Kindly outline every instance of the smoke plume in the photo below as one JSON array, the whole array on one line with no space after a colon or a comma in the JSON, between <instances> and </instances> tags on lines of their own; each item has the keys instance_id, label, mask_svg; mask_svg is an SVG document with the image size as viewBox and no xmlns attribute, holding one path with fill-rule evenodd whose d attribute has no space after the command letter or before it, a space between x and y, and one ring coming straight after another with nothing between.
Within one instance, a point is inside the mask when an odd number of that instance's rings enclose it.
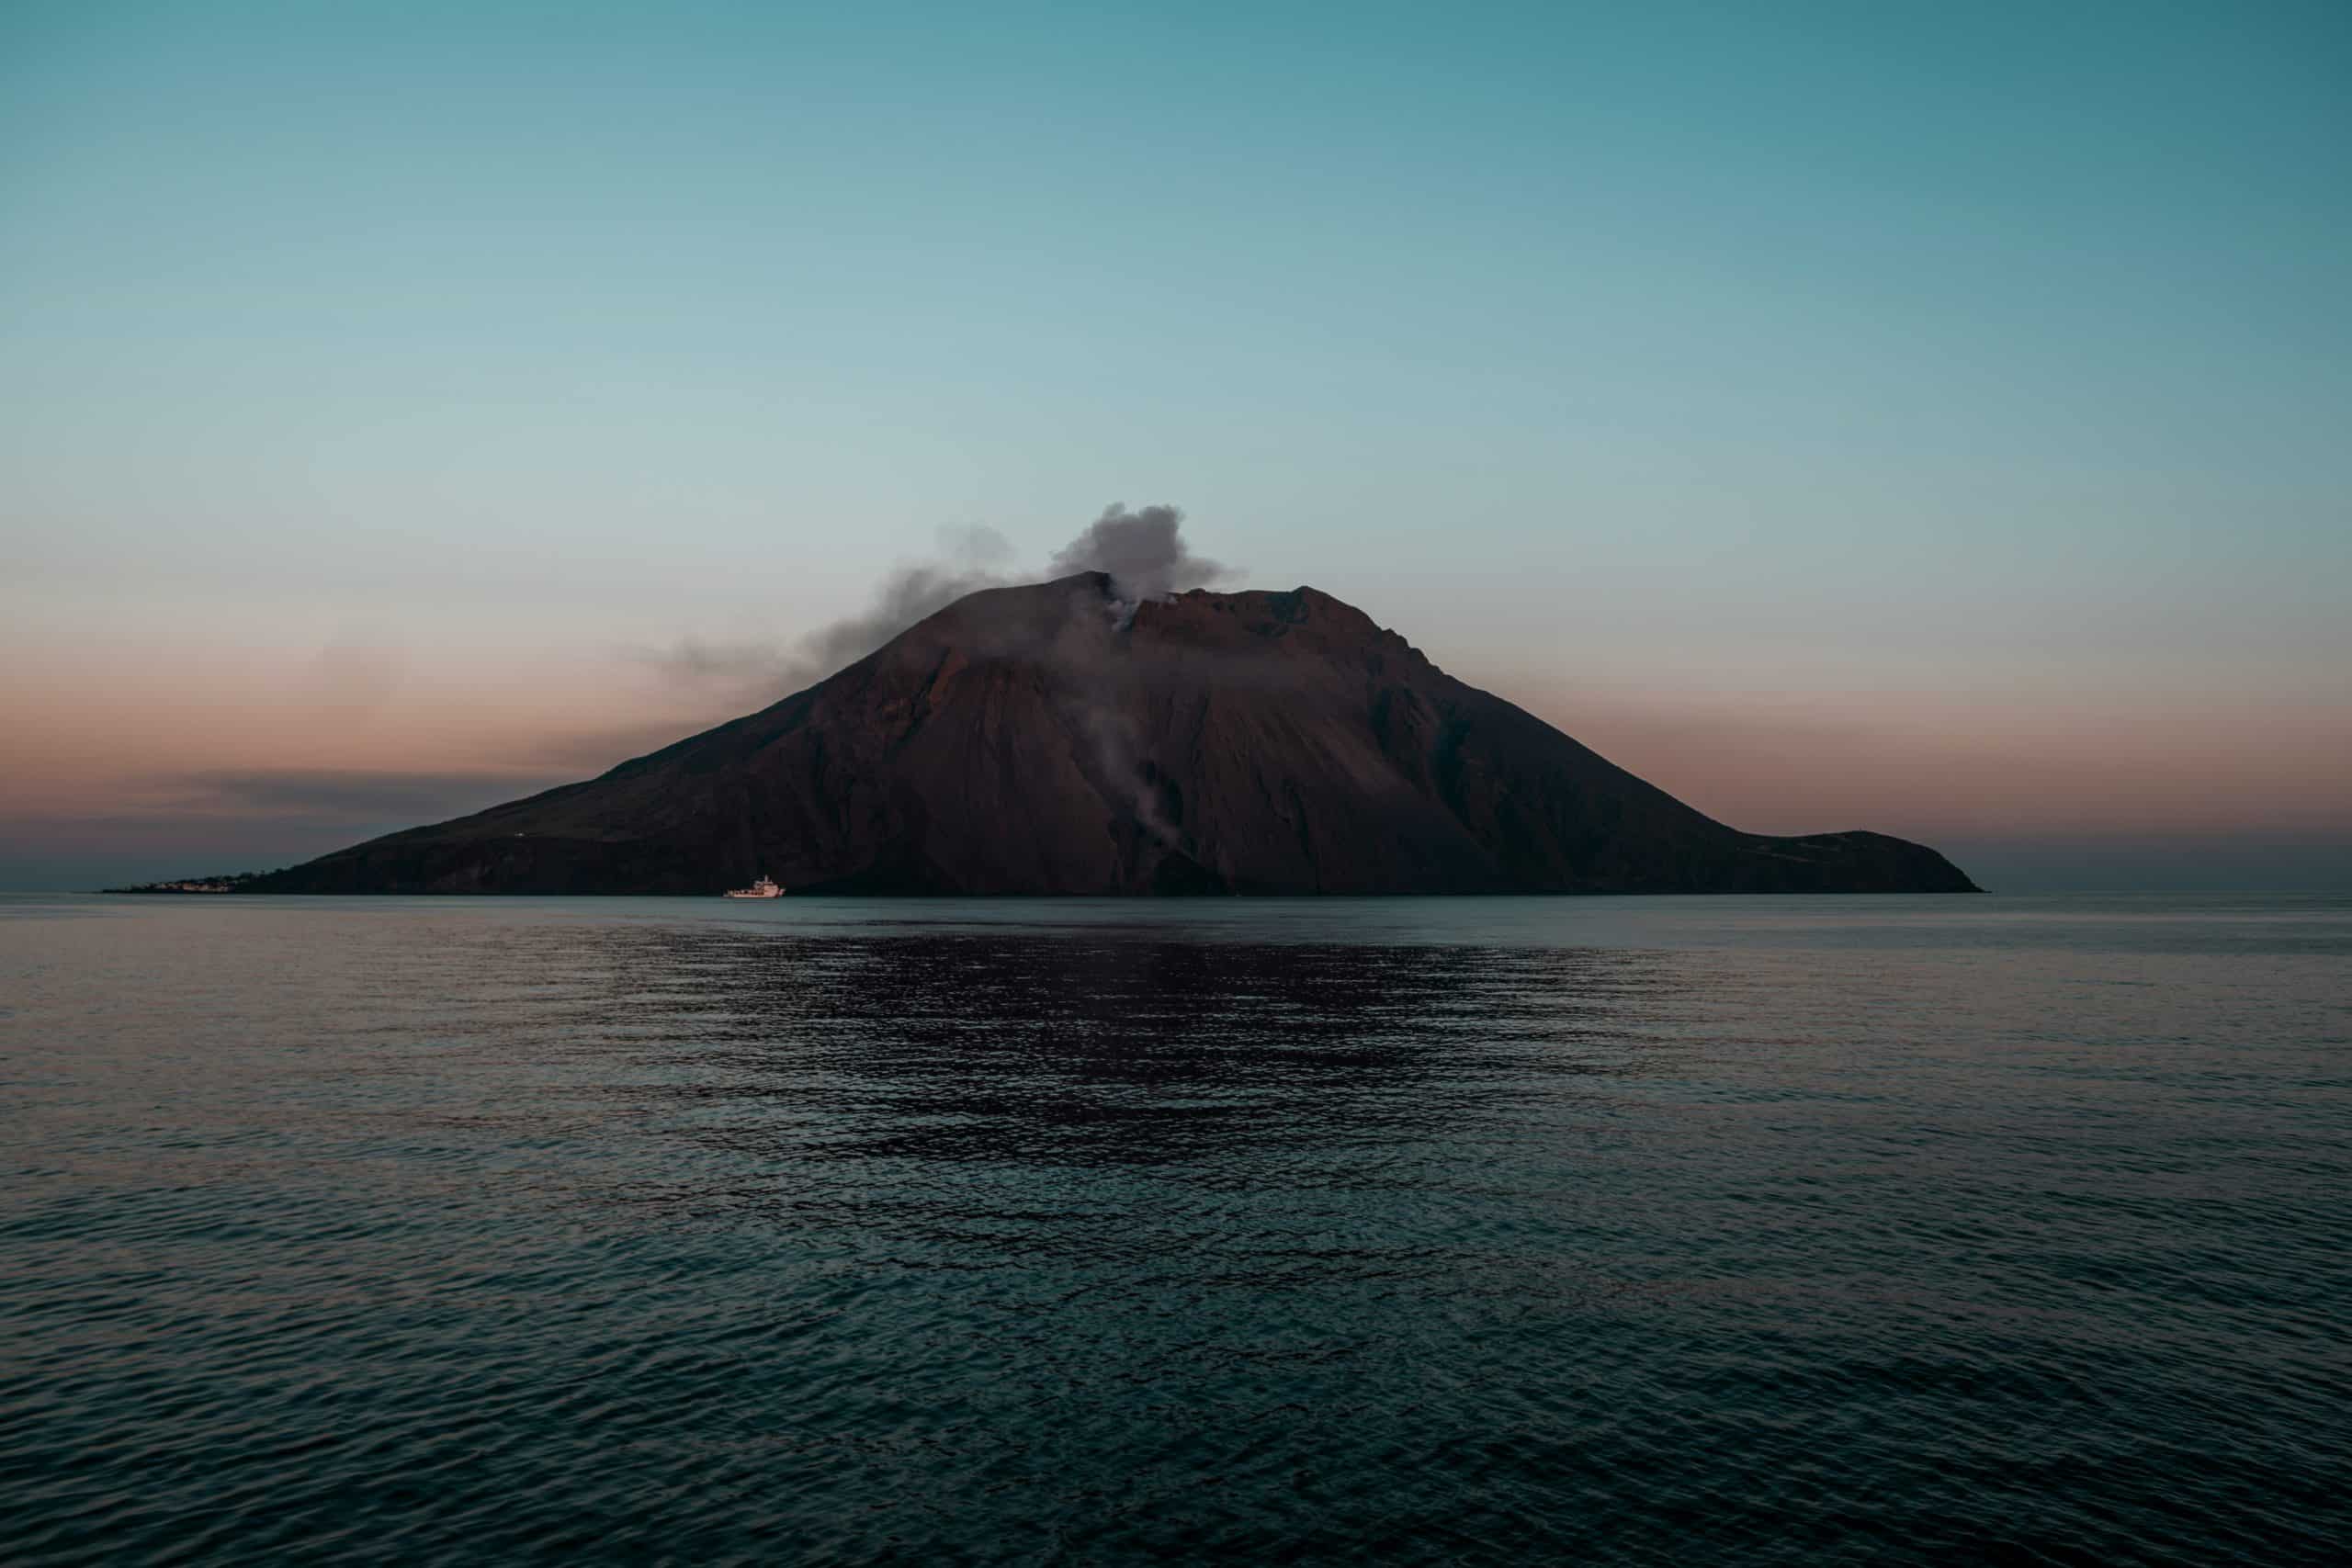
<instances>
[{"instance_id":1,"label":"smoke plume","mask_svg":"<svg viewBox=\"0 0 2352 1568\"><path fill-rule=\"evenodd\" d=\"M1133 512L1115 502L1053 558L1048 570L1055 578L1091 570L1110 577L1112 601L1106 607L1113 629L1124 632L1142 603L1237 576L1222 564L1193 554L1182 537L1182 512L1173 505L1156 504ZM1139 755L1136 723L1122 703L1111 668L1082 663L1061 671L1065 698L1092 745L1097 767L1111 788L1125 798L1140 829L1164 848L1176 848L1180 833L1164 811Z\"/></svg>"},{"instance_id":2,"label":"smoke plume","mask_svg":"<svg viewBox=\"0 0 2352 1568\"><path fill-rule=\"evenodd\" d=\"M1002 584L1006 581L995 568L1012 554L1009 543L991 529L978 527L943 533L943 560L899 568L884 580L865 612L831 624L804 638L799 649L819 677L868 654L902 631L973 592Z\"/></svg>"},{"instance_id":3,"label":"smoke plume","mask_svg":"<svg viewBox=\"0 0 2352 1568\"><path fill-rule=\"evenodd\" d=\"M820 626L788 645L756 641L717 644L688 636L668 649L644 652L639 657L680 684L771 699L804 688L874 651L903 630L974 592L1007 581L995 568L1012 554L1009 543L991 529L942 530L940 559L899 567L881 581L865 610Z\"/></svg>"},{"instance_id":4,"label":"smoke plume","mask_svg":"<svg viewBox=\"0 0 2352 1568\"><path fill-rule=\"evenodd\" d=\"M673 683L695 693L698 709L772 701L822 679L874 651L908 627L976 591L1013 581L1001 570L1012 550L1004 537L984 527L944 531L937 558L899 567L883 580L864 610L812 630L789 643L762 640L714 641L689 636L665 649L639 650L635 656ZM1238 574L1222 564L1193 554L1182 537L1182 511L1173 505L1155 504L1134 511L1114 503L1050 559L1048 576L1058 577L1092 570L1112 578L1111 620L1123 628L1141 602L1226 581Z\"/></svg>"},{"instance_id":5,"label":"smoke plume","mask_svg":"<svg viewBox=\"0 0 2352 1568\"><path fill-rule=\"evenodd\" d=\"M1234 574L1222 564L1193 554L1181 536L1183 512L1171 504L1148 505L1132 512L1116 502L1053 558L1049 570L1056 578L1085 570L1102 571L1112 577L1114 597L1129 604L1224 581Z\"/></svg>"}]
</instances>

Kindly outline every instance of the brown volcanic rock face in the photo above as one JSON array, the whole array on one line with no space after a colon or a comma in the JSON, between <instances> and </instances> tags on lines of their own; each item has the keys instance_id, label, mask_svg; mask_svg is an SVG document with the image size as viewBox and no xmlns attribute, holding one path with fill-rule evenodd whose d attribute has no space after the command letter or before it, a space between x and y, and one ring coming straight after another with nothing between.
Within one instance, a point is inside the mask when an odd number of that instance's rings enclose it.
<instances>
[{"instance_id":1,"label":"brown volcanic rock face","mask_svg":"<svg viewBox=\"0 0 2352 1568\"><path fill-rule=\"evenodd\" d=\"M1632 776L1521 709L1446 676L1396 634L1320 592L1189 593L1120 611L1101 574L972 594L825 682L768 708L578 784L447 823L391 835L262 880L257 892L714 893L764 871L796 891L966 894L1973 891L1966 877L1932 849L1867 832L1778 839L1736 832Z\"/></svg>"}]
</instances>

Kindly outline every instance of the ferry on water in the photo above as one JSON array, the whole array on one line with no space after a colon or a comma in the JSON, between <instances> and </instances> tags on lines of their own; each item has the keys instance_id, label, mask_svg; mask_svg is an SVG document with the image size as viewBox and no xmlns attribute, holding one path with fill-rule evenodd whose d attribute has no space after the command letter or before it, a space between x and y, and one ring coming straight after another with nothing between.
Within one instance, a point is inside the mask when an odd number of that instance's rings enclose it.
<instances>
[{"instance_id":1,"label":"ferry on water","mask_svg":"<svg viewBox=\"0 0 2352 1568\"><path fill-rule=\"evenodd\" d=\"M769 877L763 875L747 887L726 891L722 897L732 899L761 899L779 897L786 890Z\"/></svg>"}]
</instances>

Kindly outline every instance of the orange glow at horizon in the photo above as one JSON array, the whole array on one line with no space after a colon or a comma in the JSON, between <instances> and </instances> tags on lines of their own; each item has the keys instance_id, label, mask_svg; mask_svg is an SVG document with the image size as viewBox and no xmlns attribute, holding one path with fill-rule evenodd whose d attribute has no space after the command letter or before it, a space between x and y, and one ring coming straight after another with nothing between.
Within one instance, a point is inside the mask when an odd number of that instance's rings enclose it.
<instances>
[{"instance_id":1,"label":"orange glow at horizon","mask_svg":"<svg viewBox=\"0 0 2352 1568\"><path fill-rule=\"evenodd\" d=\"M1801 703L1691 690L1623 691L1488 678L1491 686L1621 765L1737 829L1788 833L1863 828L1913 838L2352 831L2352 715L2313 705L2168 706L1878 693ZM552 651L493 660L444 653L375 657L332 647L320 656L292 659L275 649L214 648L201 659L157 660L138 649L97 650L67 671L17 668L0 691L0 722L14 739L10 766L0 774L0 820L12 834L69 831L73 824L232 820L265 829L273 808L268 792L209 795L220 779L385 785L399 803L401 784L448 781L481 803L592 774L785 694L681 690L613 653Z\"/></svg>"}]
</instances>

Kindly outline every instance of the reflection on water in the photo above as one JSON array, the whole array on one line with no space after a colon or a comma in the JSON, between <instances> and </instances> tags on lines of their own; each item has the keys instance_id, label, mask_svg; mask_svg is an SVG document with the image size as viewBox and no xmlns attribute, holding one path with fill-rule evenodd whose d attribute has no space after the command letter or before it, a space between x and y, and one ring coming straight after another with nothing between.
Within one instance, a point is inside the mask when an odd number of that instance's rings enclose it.
<instances>
[{"instance_id":1,"label":"reflection on water","mask_svg":"<svg viewBox=\"0 0 2352 1568\"><path fill-rule=\"evenodd\" d=\"M2345 1427L2352 1224L2346 919L2327 907L2154 920L1974 901L1950 919L1899 903L1864 927L1819 904L1459 902L1163 913L1042 905L972 918L538 903L17 907L0 940L0 1133L15 1155L0 1213L0 1558L757 1559L1092 1562L1162 1556L1509 1561L2318 1561L2352 1482Z\"/></svg>"},{"instance_id":2,"label":"reflection on water","mask_svg":"<svg viewBox=\"0 0 2352 1568\"><path fill-rule=\"evenodd\" d=\"M639 1056L679 1073L655 1092L738 1113L695 1123L699 1140L771 1157L1009 1161L1059 1168L1328 1153L1471 1135L1537 1079L1640 1070L1625 1015L1660 1020L1671 1010L1672 966L1656 954L1461 949L1214 946L1148 937L1056 942L993 936L807 941L739 932L600 932L590 947L605 993L582 1011L613 1023L655 1008L666 1021L663 1044Z\"/></svg>"}]
</instances>

